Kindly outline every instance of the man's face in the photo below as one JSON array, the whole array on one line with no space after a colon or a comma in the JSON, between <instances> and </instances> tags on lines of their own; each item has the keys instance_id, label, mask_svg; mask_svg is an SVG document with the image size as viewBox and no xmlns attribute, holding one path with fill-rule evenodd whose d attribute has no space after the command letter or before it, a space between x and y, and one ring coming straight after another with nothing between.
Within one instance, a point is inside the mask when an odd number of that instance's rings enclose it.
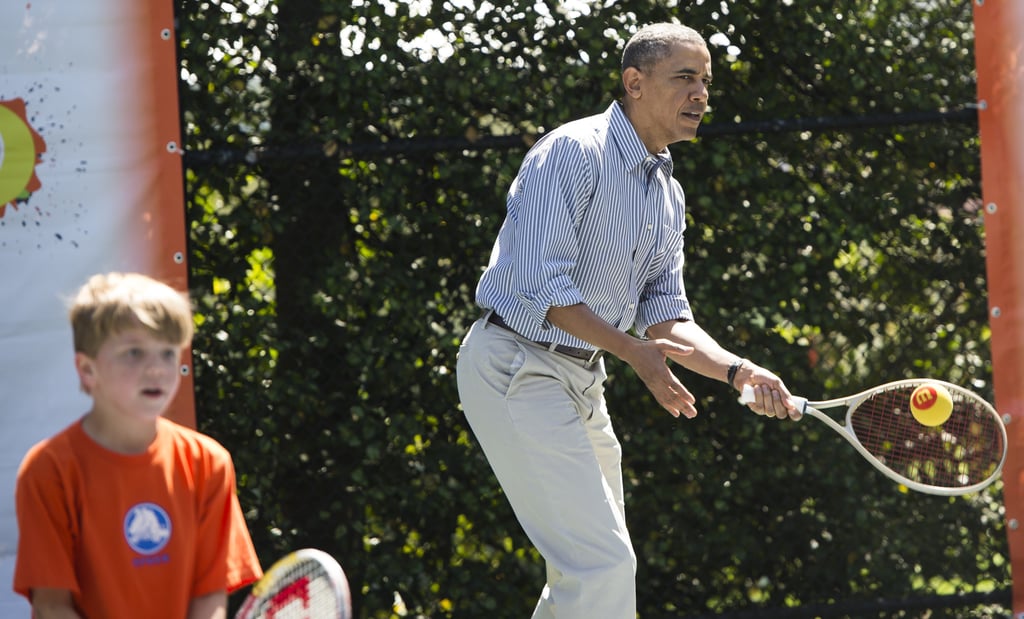
<instances>
[{"instance_id":1,"label":"man's face","mask_svg":"<svg viewBox=\"0 0 1024 619\"><path fill-rule=\"evenodd\" d=\"M711 77L711 58L707 47L699 43L681 42L674 45L671 54L646 71L638 71L639 97L635 98L637 129L648 148L655 152L674 142L693 139L707 107Z\"/></svg>"}]
</instances>

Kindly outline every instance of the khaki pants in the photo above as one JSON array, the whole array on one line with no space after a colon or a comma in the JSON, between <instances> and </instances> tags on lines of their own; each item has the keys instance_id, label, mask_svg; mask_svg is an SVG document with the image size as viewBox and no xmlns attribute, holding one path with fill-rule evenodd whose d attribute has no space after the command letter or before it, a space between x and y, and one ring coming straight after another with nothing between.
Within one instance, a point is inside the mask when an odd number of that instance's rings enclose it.
<instances>
[{"instance_id":1,"label":"khaki pants","mask_svg":"<svg viewBox=\"0 0 1024 619\"><path fill-rule=\"evenodd\" d=\"M636 559L625 523L620 450L603 397L604 363L589 364L542 348L511 332L480 319L473 326L462 343L457 364L458 385L463 409L470 425L527 536L547 562L547 582L532 619L636 619Z\"/></svg>"}]
</instances>

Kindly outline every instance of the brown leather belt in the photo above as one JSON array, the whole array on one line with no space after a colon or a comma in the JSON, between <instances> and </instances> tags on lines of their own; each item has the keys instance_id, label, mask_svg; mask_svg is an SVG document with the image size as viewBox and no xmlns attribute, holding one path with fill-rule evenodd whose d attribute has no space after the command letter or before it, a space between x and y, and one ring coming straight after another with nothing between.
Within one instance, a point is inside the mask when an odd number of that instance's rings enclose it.
<instances>
[{"instance_id":1,"label":"brown leather belt","mask_svg":"<svg viewBox=\"0 0 1024 619\"><path fill-rule=\"evenodd\" d=\"M594 363L602 357L605 351L600 349L593 350L589 349L579 348L547 342L532 342L554 352L556 352L577 359L582 360L590 364ZM518 335L520 335L512 328L495 312L491 311L487 319L488 322Z\"/></svg>"}]
</instances>

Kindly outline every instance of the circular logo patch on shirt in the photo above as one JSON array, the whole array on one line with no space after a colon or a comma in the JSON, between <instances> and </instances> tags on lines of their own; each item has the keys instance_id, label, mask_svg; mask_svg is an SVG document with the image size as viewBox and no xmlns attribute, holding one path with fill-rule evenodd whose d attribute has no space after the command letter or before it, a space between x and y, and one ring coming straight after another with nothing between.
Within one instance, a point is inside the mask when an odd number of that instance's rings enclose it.
<instances>
[{"instance_id":1,"label":"circular logo patch on shirt","mask_svg":"<svg viewBox=\"0 0 1024 619\"><path fill-rule=\"evenodd\" d=\"M153 503L144 502L136 505L129 509L124 519L123 525L125 538L130 547L138 553L147 555L155 553L164 548L170 538L171 532L171 524L169 516L163 508Z\"/></svg>"}]
</instances>

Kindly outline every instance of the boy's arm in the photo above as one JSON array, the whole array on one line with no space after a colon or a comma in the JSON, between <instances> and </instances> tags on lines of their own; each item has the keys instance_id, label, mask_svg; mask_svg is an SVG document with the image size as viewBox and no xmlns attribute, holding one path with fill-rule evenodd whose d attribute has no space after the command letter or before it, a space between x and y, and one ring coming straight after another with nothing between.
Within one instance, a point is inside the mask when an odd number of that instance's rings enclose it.
<instances>
[{"instance_id":1,"label":"boy's arm","mask_svg":"<svg viewBox=\"0 0 1024 619\"><path fill-rule=\"evenodd\" d=\"M189 607L188 619L226 619L227 615L227 596L226 591L222 590L191 599Z\"/></svg>"},{"instance_id":2,"label":"boy's arm","mask_svg":"<svg viewBox=\"0 0 1024 619\"><path fill-rule=\"evenodd\" d=\"M82 619L74 607L70 590L51 588L33 588L31 594L33 616L37 619Z\"/></svg>"}]
</instances>

